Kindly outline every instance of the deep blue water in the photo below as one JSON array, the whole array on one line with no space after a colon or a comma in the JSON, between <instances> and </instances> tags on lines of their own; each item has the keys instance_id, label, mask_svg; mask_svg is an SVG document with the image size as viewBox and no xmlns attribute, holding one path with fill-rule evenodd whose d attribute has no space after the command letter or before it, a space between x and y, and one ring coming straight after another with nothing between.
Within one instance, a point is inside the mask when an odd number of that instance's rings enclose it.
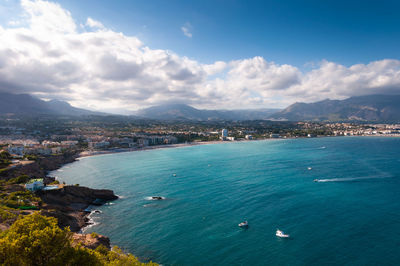
<instances>
[{"instance_id":1,"label":"deep blue water","mask_svg":"<svg viewBox=\"0 0 400 266\"><path fill-rule=\"evenodd\" d=\"M98 208L103 212L93 216L98 224L88 229L109 236L114 244L142 258L149 258L165 265L400 265L400 138L358 137L328 138L259 141L238 143L227 143L145 151L88 157L52 173L68 183L113 190L123 197L109 205ZM274 235L277 228L291 235L291 239L279 239ZM159 195L168 198L163 201L149 201L145 197ZM236 225L245 219L249 220L248 230L241 229ZM312 182L315 178L327 182Z\"/></svg>"}]
</instances>

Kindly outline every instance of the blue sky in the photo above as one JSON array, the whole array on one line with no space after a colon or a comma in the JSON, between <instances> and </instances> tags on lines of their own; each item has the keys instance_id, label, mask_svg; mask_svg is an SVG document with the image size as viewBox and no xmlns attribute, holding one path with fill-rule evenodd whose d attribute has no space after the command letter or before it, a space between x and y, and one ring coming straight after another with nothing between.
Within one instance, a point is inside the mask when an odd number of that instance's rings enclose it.
<instances>
[{"instance_id":1,"label":"blue sky","mask_svg":"<svg viewBox=\"0 0 400 266\"><path fill-rule=\"evenodd\" d=\"M249 108L284 107L296 101L312 102L328 98L341 99L352 96L371 94L400 93L400 15L400 1L294 1L218 1L193 1L159 0L155 1L61 0L57 1L25 0L3 0L0 4L0 34L0 89L18 93L29 93L44 99L61 99L78 106L91 109L132 110L165 102L182 102L203 108Z\"/></svg>"},{"instance_id":2,"label":"blue sky","mask_svg":"<svg viewBox=\"0 0 400 266\"><path fill-rule=\"evenodd\" d=\"M185 55L205 63L211 63L217 60L229 60L261 56L269 60L282 64L292 64L300 67L307 63L324 59L347 65L388 58L400 58L400 34L400 1L320 1L301 1L297 0L285 1L158 1L69 1L62 0L61 4L84 21L88 15L100 21L107 26L127 34L137 35L152 48L173 50L181 55ZM180 29L185 23L191 23L193 38L188 38L183 35Z\"/></svg>"}]
</instances>

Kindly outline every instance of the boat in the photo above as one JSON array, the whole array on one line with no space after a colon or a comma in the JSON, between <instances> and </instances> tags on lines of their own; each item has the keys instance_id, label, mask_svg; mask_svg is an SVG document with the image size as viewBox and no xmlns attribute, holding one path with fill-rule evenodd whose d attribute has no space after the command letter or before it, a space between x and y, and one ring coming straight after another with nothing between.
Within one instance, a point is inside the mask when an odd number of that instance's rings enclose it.
<instances>
[{"instance_id":1,"label":"boat","mask_svg":"<svg viewBox=\"0 0 400 266\"><path fill-rule=\"evenodd\" d=\"M176 173L173 173L173 176L176 177Z\"/></svg>"},{"instance_id":2,"label":"boat","mask_svg":"<svg viewBox=\"0 0 400 266\"><path fill-rule=\"evenodd\" d=\"M243 228L244 227L248 227L248 221L244 221L244 222L239 223L238 226Z\"/></svg>"},{"instance_id":3,"label":"boat","mask_svg":"<svg viewBox=\"0 0 400 266\"><path fill-rule=\"evenodd\" d=\"M290 236L291 235L286 234L282 231L278 229L277 228L276 235L277 236L283 238L289 238Z\"/></svg>"},{"instance_id":4,"label":"boat","mask_svg":"<svg viewBox=\"0 0 400 266\"><path fill-rule=\"evenodd\" d=\"M308 167L308 170L312 170L312 167Z\"/></svg>"},{"instance_id":5,"label":"boat","mask_svg":"<svg viewBox=\"0 0 400 266\"><path fill-rule=\"evenodd\" d=\"M164 198L160 196L152 196L151 198L154 200L163 200Z\"/></svg>"},{"instance_id":6,"label":"boat","mask_svg":"<svg viewBox=\"0 0 400 266\"><path fill-rule=\"evenodd\" d=\"M319 180L317 179L312 180L315 182L319 182Z\"/></svg>"}]
</instances>

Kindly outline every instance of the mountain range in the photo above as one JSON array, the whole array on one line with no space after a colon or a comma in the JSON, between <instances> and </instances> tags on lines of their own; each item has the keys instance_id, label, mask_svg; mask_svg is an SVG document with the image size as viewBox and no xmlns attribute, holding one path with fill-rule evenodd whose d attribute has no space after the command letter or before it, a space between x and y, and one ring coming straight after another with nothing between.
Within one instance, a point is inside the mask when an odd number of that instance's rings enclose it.
<instances>
[{"instance_id":1,"label":"mountain range","mask_svg":"<svg viewBox=\"0 0 400 266\"><path fill-rule=\"evenodd\" d=\"M387 122L400 122L400 95L370 95L364 96L351 97L344 100L327 100L311 103L295 103L282 110L269 108L261 109L231 110L211 110L197 109L188 105L182 104L165 104L142 109L134 113L135 117L159 120L184 120L205 121L232 120L236 121L241 120L276 120L299 121L364 121ZM15 94L0 92L0 114L33 115L62 115L73 116L96 115L109 115L106 113L96 112L74 107L66 102L57 100L45 101L27 94Z\"/></svg>"},{"instance_id":2,"label":"mountain range","mask_svg":"<svg viewBox=\"0 0 400 266\"><path fill-rule=\"evenodd\" d=\"M266 109L232 110L203 110L194 108L188 105L182 104L166 104L142 109L135 113L136 116L160 120L196 120L200 121L215 120L260 120L267 119L274 113L280 111L280 109Z\"/></svg>"},{"instance_id":3,"label":"mountain range","mask_svg":"<svg viewBox=\"0 0 400 266\"><path fill-rule=\"evenodd\" d=\"M68 103L64 101L55 100L45 101L32 96L28 94L15 94L0 92L0 114L30 115L66 115L71 116L94 115L104 115L104 113L96 112L74 107Z\"/></svg>"},{"instance_id":4,"label":"mountain range","mask_svg":"<svg viewBox=\"0 0 400 266\"><path fill-rule=\"evenodd\" d=\"M325 100L313 103L296 103L291 105L283 110L272 115L270 118L277 119L281 119L293 121L396 121L400 121L400 95L369 95L365 96L352 97L342 100Z\"/></svg>"}]
</instances>

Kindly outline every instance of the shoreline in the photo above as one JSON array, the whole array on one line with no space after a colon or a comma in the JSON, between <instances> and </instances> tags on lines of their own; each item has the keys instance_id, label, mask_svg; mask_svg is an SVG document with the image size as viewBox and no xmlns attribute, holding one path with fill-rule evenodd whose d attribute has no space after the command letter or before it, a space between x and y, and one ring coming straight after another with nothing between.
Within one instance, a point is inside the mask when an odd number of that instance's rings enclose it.
<instances>
[{"instance_id":1,"label":"shoreline","mask_svg":"<svg viewBox=\"0 0 400 266\"><path fill-rule=\"evenodd\" d=\"M171 144L157 145L151 146L147 146L140 148L119 148L108 150L87 150L83 151L78 154L76 159L78 160L82 158L103 155L131 152L143 151L160 149L175 148L187 147L201 145L223 144L234 143L251 142L264 141L281 140L304 139L326 138L343 137L347 138L352 137L388 137L399 138L400 135L356 135L354 136L322 136L314 137L310 138L305 136L301 137L274 138L270 138L250 140L245 140L223 141L220 140L216 141L206 141L185 143ZM61 167L55 170L59 170L62 166Z\"/></svg>"},{"instance_id":2,"label":"shoreline","mask_svg":"<svg viewBox=\"0 0 400 266\"><path fill-rule=\"evenodd\" d=\"M272 138L253 140L247 140L225 141L211 141L197 142L174 144L156 145L152 146L148 146L141 148L125 148L113 150L97 151L84 151L76 154L74 162L82 158L87 157L103 155L119 153L150 150L172 148L177 148L194 146L201 145L224 144L245 142L282 140L297 139L309 139L306 137L292 137L290 138ZM88 208L91 208L90 212L81 213L80 211L76 211L76 214L78 214L84 222L77 233L80 234L87 235L86 230L92 227L97 225L98 223L94 222L90 216L95 212L94 205L89 205ZM389 136L384 136L368 135L366 136L327 136L317 137L317 138L340 137L400 137L391 135ZM66 162L65 164L61 164L57 169L52 170L53 172L72 162ZM45 176L49 176L50 170ZM109 239L106 235L105 238ZM136 254L130 253L134 255Z\"/></svg>"},{"instance_id":3,"label":"shoreline","mask_svg":"<svg viewBox=\"0 0 400 266\"><path fill-rule=\"evenodd\" d=\"M147 146L140 148L121 148L109 150L95 150L91 151L87 150L82 152L78 154L78 158L77 159L94 156L112 154L129 152L142 151L159 149L174 148L188 147L193 146L223 143L225 142L219 141L205 141L203 142L193 142L187 143L169 144L159 145Z\"/></svg>"}]
</instances>

